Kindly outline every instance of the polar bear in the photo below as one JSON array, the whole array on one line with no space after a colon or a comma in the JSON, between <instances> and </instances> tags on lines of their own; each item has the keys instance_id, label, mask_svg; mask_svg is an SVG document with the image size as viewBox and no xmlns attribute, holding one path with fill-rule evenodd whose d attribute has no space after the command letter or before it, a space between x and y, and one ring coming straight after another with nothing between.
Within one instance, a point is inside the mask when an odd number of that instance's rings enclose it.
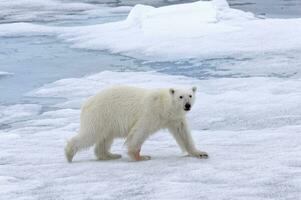
<instances>
[{"instance_id":1,"label":"polar bear","mask_svg":"<svg viewBox=\"0 0 301 200\"><path fill-rule=\"evenodd\" d=\"M119 159L121 155L111 153L110 148L114 139L119 137L126 138L126 142L128 149L128 154L132 160L136 161L149 160L151 156L144 156L140 155L140 150L143 143L150 135L161 129L168 129L173 136L180 147L190 155L199 158L208 158L208 153L197 150L192 139L185 115L190 111L195 100L196 87L185 89L176 89L172 88L166 89L145 89L127 86L116 86L105 90L92 97L89 98L82 108L80 119L80 128L79 133L68 141L65 150L66 157L68 162L72 162L73 157L78 151L89 147L95 144L95 155L100 160Z\"/></svg>"}]
</instances>

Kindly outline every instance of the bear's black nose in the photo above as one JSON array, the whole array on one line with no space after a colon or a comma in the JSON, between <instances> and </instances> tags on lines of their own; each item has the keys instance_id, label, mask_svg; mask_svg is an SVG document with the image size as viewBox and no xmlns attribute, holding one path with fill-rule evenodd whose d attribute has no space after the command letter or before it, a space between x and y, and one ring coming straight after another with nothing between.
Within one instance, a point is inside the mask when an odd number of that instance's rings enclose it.
<instances>
[{"instance_id":1,"label":"bear's black nose","mask_svg":"<svg viewBox=\"0 0 301 200\"><path fill-rule=\"evenodd\" d=\"M185 110L190 110L191 106L189 103L186 103L185 106Z\"/></svg>"}]
</instances>

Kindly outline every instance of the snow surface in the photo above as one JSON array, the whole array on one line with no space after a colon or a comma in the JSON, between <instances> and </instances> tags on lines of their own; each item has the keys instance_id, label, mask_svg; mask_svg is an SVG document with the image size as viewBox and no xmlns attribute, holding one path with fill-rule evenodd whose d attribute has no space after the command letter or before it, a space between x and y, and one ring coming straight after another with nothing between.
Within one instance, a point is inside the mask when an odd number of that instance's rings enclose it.
<instances>
[{"instance_id":1,"label":"snow surface","mask_svg":"<svg viewBox=\"0 0 301 200\"><path fill-rule=\"evenodd\" d=\"M264 78L228 78L201 80L180 76L172 76L150 72L114 72L107 71L81 78L73 78L60 80L28 93L27 96L42 98L57 97L66 99L44 111L37 105L19 105L8 107L6 112L14 115L3 120L10 127L0 130L0 199L210 199L214 200L219 199L298 199L301 193L301 148L300 144L301 116L301 83L300 79ZM113 146L113 151L123 155L122 159L110 161L96 161L92 149L83 152L76 156L72 165L66 162L63 151L66 140L75 134L79 127L80 106L83 100L105 87L117 84L125 84L153 88L179 85L184 86L194 85L198 86L197 103L188 115L193 129L193 138L200 149L210 153L210 159L202 160L184 156L171 136L165 131L161 131L150 138L143 147L142 152L152 156L152 160L144 162L129 162L122 140L117 140ZM26 120L19 120L23 116Z\"/></svg>"},{"instance_id":2,"label":"snow surface","mask_svg":"<svg viewBox=\"0 0 301 200\"><path fill-rule=\"evenodd\" d=\"M230 8L225 0L215 0L211 1L200 1L191 3L167 6L156 8L151 6L141 5L137 5L133 7L127 18L122 21L87 26L69 27L40 25L29 23L17 23L5 24L0 26L0 36L20 36L43 35L56 35L66 41L71 43L73 47L98 50L102 50L106 49L116 53L121 53L135 57L169 60L176 60L182 58L193 58L203 56L211 56L259 52L263 53L299 49L301 45L301 19L258 19L252 13Z\"/></svg>"},{"instance_id":3,"label":"snow surface","mask_svg":"<svg viewBox=\"0 0 301 200\"><path fill-rule=\"evenodd\" d=\"M4 123L15 122L19 120L21 120L21 121L31 116L36 115L40 112L41 108L41 106L40 105L30 104L14 104L16 105L6 106L0 106L0 123Z\"/></svg>"}]
</instances>

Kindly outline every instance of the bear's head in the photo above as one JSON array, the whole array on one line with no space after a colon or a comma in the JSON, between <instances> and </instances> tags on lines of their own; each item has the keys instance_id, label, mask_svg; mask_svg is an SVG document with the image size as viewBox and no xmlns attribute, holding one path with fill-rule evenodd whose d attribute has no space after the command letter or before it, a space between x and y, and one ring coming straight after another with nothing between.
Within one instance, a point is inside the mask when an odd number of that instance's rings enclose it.
<instances>
[{"instance_id":1,"label":"bear's head","mask_svg":"<svg viewBox=\"0 0 301 200\"><path fill-rule=\"evenodd\" d=\"M190 111L194 103L195 99L195 94L197 89L195 86L189 89L177 89L171 88L170 87L169 92L172 98L172 105L176 110L181 111L187 112Z\"/></svg>"}]
</instances>

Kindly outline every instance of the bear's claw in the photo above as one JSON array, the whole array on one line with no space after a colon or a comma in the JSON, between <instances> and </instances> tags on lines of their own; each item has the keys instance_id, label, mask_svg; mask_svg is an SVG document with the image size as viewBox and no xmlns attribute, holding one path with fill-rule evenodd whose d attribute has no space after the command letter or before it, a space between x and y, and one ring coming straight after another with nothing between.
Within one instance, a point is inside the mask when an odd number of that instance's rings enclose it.
<instances>
[{"instance_id":1,"label":"bear's claw","mask_svg":"<svg viewBox=\"0 0 301 200\"><path fill-rule=\"evenodd\" d=\"M203 154L203 156L201 153L200 158L208 158L208 155L207 154Z\"/></svg>"},{"instance_id":2,"label":"bear's claw","mask_svg":"<svg viewBox=\"0 0 301 200\"><path fill-rule=\"evenodd\" d=\"M202 151L198 151L191 154L191 155L198 158L203 159L207 159L209 157L208 153Z\"/></svg>"}]
</instances>

